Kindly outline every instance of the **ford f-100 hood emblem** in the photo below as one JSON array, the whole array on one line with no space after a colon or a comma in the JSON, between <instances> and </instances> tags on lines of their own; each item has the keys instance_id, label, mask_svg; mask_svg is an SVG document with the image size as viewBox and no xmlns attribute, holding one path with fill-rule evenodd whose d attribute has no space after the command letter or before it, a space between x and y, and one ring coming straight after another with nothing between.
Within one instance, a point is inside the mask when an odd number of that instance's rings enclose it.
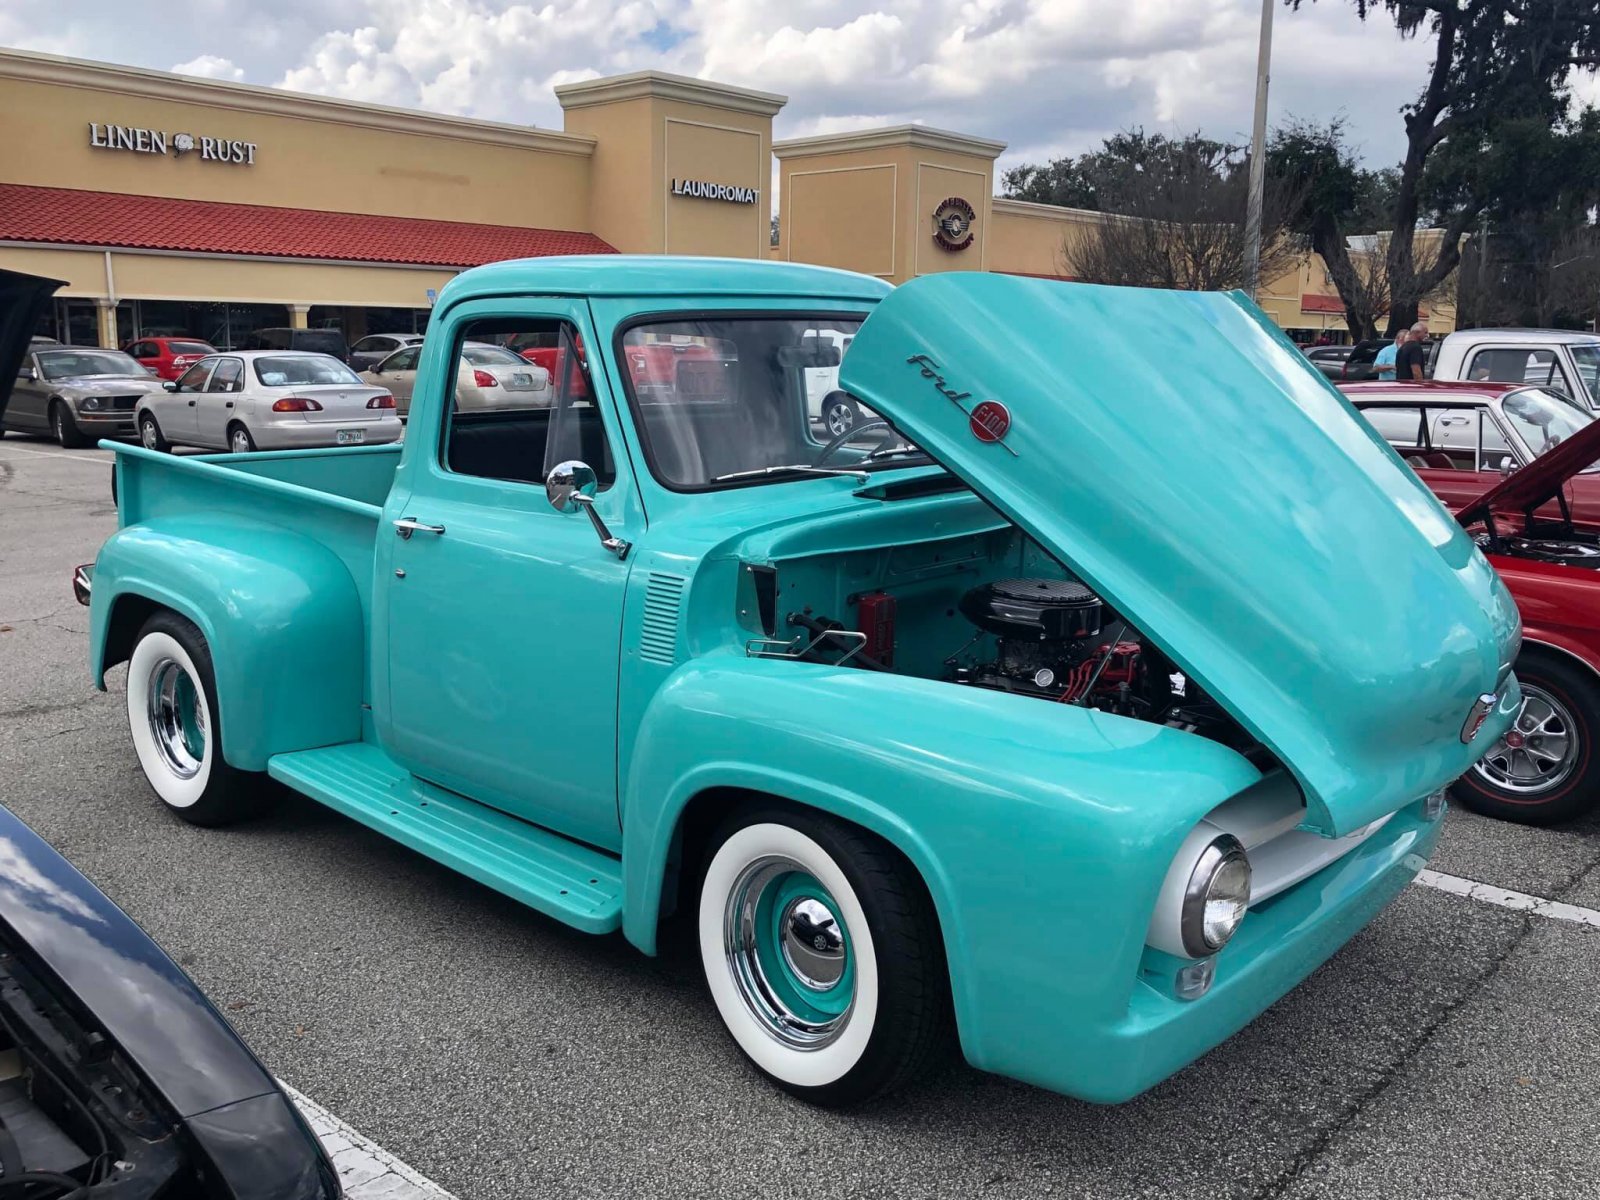
<instances>
[{"instance_id":1,"label":"ford f-100 hood emblem","mask_svg":"<svg viewBox=\"0 0 1600 1200\"><path fill-rule=\"evenodd\" d=\"M1493 692L1480 695L1470 710L1460 732L1460 739L1463 744L1471 743L1498 702L1499 696Z\"/></svg>"}]
</instances>

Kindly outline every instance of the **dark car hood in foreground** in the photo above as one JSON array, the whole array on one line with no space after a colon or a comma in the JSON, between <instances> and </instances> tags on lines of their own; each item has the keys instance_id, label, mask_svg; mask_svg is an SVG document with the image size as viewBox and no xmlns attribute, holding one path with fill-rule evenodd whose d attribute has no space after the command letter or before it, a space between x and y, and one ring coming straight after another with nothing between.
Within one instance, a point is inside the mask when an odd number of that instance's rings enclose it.
<instances>
[{"instance_id":1,"label":"dark car hood in foreground","mask_svg":"<svg viewBox=\"0 0 1600 1200\"><path fill-rule=\"evenodd\" d=\"M1309 826L1328 836L1351 833L1465 772L1480 752L1460 736L1481 695L1498 691L1517 641L1518 611L1493 569L1410 469L1286 338L1243 296L1094 286L958 271L915 278L884 297L864 322L841 366L841 385L916 441L1099 593L1206 689L1294 772L1306 794Z\"/></svg>"},{"instance_id":2,"label":"dark car hood in foreground","mask_svg":"<svg viewBox=\"0 0 1600 1200\"><path fill-rule=\"evenodd\" d=\"M28 344L44 306L59 288L67 285L62 281L0 269L0 418L4 415L12 388L28 352Z\"/></svg>"},{"instance_id":3,"label":"dark car hood in foreground","mask_svg":"<svg viewBox=\"0 0 1600 1200\"><path fill-rule=\"evenodd\" d=\"M1600 460L1600 419L1506 477L1458 511L1457 518L1463 526L1471 526L1494 512L1531 512L1553 499L1570 478Z\"/></svg>"},{"instance_id":4,"label":"dark car hood in foreground","mask_svg":"<svg viewBox=\"0 0 1600 1200\"><path fill-rule=\"evenodd\" d=\"M14 814L0 805L0 934L82 1007L179 1119L213 1165L235 1188L234 1194L304 1200L338 1195L336 1182L330 1187L326 1161L312 1135L272 1077L186 974L122 911ZM240 1189L239 1179L263 1190Z\"/></svg>"}]
</instances>

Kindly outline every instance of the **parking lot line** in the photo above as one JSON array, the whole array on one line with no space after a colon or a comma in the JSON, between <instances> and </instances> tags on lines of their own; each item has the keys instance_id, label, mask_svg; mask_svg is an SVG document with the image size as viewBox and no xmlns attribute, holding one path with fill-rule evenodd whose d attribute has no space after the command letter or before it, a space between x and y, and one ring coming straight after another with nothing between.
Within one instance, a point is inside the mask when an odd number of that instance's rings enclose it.
<instances>
[{"instance_id":1,"label":"parking lot line","mask_svg":"<svg viewBox=\"0 0 1600 1200\"><path fill-rule=\"evenodd\" d=\"M322 1143L338 1172L346 1200L457 1200L454 1196L414 1170L319 1105L280 1080L280 1086L301 1111Z\"/></svg>"},{"instance_id":2,"label":"parking lot line","mask_svg":"<svg viewBox=\"0 0 1600 1200\"><path fill-rule=\"evenodd\" d=\"M53 459L66 459L75 461L92 463L103 466L113 462L114 458L110 457L92 458L85 455L78 455L62 452L49 452L8 445L0 446L0 452L16 453L25 454Z\"/></svg>"},{"instance_id":3,"label":"parking lot line","mask_svg":"<svg viewBox=\"0 0 1600 1200\"><path fill-rule=\"evenodd\" d=\"M1416 882L1421 885L1486 903L1517 911L1524 911L1538 916L1600 928L1600 911L1542 898L1424 869L1419 873Z\"/></svg>"}]
</instances>

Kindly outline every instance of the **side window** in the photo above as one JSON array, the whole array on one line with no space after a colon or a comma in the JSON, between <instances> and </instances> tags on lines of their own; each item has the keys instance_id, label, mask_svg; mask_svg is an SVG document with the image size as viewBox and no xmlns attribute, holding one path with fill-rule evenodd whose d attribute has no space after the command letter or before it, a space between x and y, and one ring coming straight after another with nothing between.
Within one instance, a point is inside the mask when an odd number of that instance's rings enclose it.
<instances>
[{"instance_id":1,"label":"side window","mask_svg":"<svg viewBox=\"0 0 1600 1200\"><path fill-rule=\"evenodd\" d=\"M203 390L210 375L216 360L205 360L190 368L178 381L177 392L199 392Z\"/></svg>"},{"instance_id":2,"label":"side window","mask_svg":"<svg viewBox=\"0 0 1600 1200\"><path fill-rule=\"evenodd\" d=\"M1501 347L1481 349L1475 353L1469 366L1467 378L1474 381L1490 381L1522 384L1567 390L1568 385L1553 349L1536 349Z\"/></svg>"},{"instance_id":3,"label":"side window","mask_svg":"<svg viewBox=\"0 0 1600 1200\"><path fill-rule=\"evenodd\" d=\"M542 486L550 468L564 461L579 460L594 468L601 491L615 482L615 464L590 382L591 377L581 338L571 324L557 320L498 319L473 322L458 332L453 359L459 364L442 440L442 462L451 472Z\"/></svg>"},{"instance_id":4,"label":"side window","mask_svg":"<svg viewBox=\"0 0 1600 1200\"><path fill-rule=\"evenodd\" d=\"M1416 408L1373 407L1360 410L1362 414L1384 439L1404 458L1421 453L1427 447L1419 438L1421 411Z\"/></svg>"},{"instance_id":5,"label":"side window","mask_svg":"<svg viewBox=\"0 0 1600 1200\"><path fill-rule=\"evenodd\" d=\"M242 360L231 358L226 358L219 361L205 391L213 393L236 392L241 390Z\"/></svg>"},{"instance_id":6,"label":"side window","mask_svg":"<svg viewBox=\"0 0 1600 1200\"><path fill-rule=\"evenodd\" d=\"M420 348L409 348L392 355L381 363L381 369L385 372L414 371L417 367L420 352Z\"/></svg>"},{"instance_id":7,"label":"side window","mask_svg":"<svg viewBox=\"0 0 1600 1200\"><path fill-rule=\"evenodd\" d=\"M137 359L144 359L156 356L156 349L151 343L145 342L137 342L130 349L130 355Z\"/></svg>"}]
</instances>

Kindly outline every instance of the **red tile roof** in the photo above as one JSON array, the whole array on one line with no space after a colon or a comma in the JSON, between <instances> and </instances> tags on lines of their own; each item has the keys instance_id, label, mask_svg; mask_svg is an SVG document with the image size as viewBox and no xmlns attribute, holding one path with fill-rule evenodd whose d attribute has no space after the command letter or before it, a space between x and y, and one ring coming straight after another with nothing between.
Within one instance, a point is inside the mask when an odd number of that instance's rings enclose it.
<instances>
[{"instance_id":1,"label":"red tile roof","mask_svg":"<svg viewBox=\"0 0 1600 1200\"><path fill-rule=\"evenodd\" d=\"M1343 316L1345 312L1344 304L1338 295L1303 293L1301 299L1301 313L1327 313Z\"/></svg>"},{"instance_id":2,"label":"red tile roof","mask_svg":"<svg viewBox=\"0 0 1600 1200\"><path fill-rule=\"evenodd\" d=\"M179 199L0 183L0 240L214 253L462 267L513 258L616 252L608 243L590 233Z\"/></svg>"}]
</instances>

